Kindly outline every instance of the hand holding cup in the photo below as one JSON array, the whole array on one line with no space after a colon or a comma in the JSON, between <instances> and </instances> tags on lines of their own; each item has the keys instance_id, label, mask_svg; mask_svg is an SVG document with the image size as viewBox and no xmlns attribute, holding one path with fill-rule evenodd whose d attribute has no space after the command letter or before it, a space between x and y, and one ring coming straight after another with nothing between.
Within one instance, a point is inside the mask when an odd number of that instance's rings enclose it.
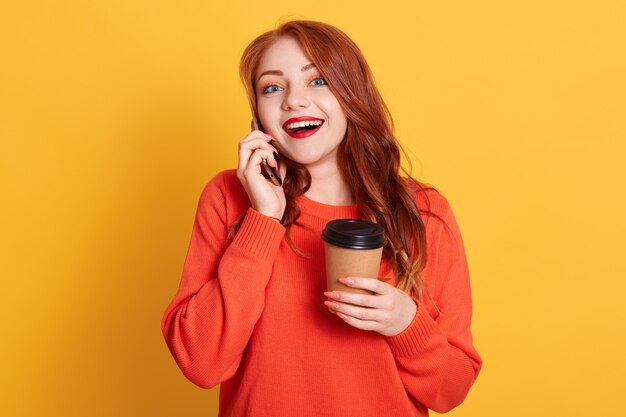
<instances>
[{"instance_id":1,"label":"hand holding cup","mask_svg":"<svg viewBox=\"0 0 626 417\"><path fill-rule=\"evenodd\" d=\"M336 314L347 323L357 328L374 331L387 336L399 334L410 325L417 311L417 305L409 295L391 285L377 279L383 250L386 240L382 227L372 222L354 219L339 219L328 222L322 233L322 239L324 240L328 291L324 293L331 301L324 301L330 311Z\"/></svg>"},{"instance_id":2,"label":"hand holding cup","mask_svg":"<svg viewBox=\"0 0 626 417\"><path fill-rule=\"evenodd\" d=\"M328 291L324 293L331 301L325 301L326 306L333 311L348 324L359 329L377 332L385 336L393 336L402 332L410 325L414 318L418 308L416 302L405 292L380 280L360 277L342 277L339 281L350 288L370 291L370 294L360 294L343 291Z\"/></svg>"}]
</instances>

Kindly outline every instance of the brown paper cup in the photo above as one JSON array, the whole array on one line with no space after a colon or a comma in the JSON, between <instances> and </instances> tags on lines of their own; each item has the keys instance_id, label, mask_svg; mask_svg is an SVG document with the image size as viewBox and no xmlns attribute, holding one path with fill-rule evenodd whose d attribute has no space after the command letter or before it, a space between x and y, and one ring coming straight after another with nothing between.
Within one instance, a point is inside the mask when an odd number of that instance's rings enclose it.
<instances>
[{"instance_id":1,"label":"brown paper cup","mask_svg":"<svg viewBox=\"0 0 626 417\"><path fill-rule=\"evenodd\" d=\"M355 219L337 219L327 223L321 235L325 245L325 254L327 278L327 287L329 291L337 290L355 293L373 294L370 291L348 287L338 281L339 278L348 276L363 277L377 279L384 245L386 240L382 227L372 222Z\"/></svg>"},{"instance_id":2,"label":"brown paper cup","mask_svg":"<svg viewBox=\"0 0 626 417\"><path fill-rule=\"evenodd\" d=\"M325 242L325 252L327 279L327 287L328 291L342 291L354 293L372 294L371 291L349 287L338 281L339 278L349 276L372 278L377 279L382 255L383 248L364 250L342 248Z\"/></svg>"}]
</instances>

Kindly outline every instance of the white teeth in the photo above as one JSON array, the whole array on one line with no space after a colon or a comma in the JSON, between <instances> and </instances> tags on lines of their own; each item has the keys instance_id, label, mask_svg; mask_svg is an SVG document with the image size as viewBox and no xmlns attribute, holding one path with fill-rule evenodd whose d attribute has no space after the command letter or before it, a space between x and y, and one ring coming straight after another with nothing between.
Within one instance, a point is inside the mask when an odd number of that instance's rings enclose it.
<instances>
[{"instance_id":1,"label":"white teeth","mask_svg":"<svg viewBox=\"0 0 626 417\"><path fill-rule=\"evenodd\" d=\"M318 126L322 124L324 122L321 120L306 120L308 121L297 122L291 123L286 126L287 129L293 129L300 128L308 126Z\"/></svg>"}]
</instances>

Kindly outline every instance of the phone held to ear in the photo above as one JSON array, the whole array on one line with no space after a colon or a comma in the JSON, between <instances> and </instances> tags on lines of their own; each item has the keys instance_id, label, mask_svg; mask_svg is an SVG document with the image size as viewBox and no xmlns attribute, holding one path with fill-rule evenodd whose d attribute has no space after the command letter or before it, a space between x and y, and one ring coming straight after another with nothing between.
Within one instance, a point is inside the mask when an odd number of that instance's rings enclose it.
<instances>
[{"instance_id":1,"label":"phone held to ear","mask_svg":"<svg viewBox=\"0 0 626 417\"><path fill-rule=\"evenodd\" d=\"M262 160L262 165L263 173L264 177L269 180L276 186L281 186L282 188L282 182L280 177L278 173L273 167L269 166L269 165L265 159Z\"/></svg>"},{"instance_id":2,"label":"phone held to ear","mask_svg":"<svg viewBox=\"0 0 626 417\"><path fill-rule=\"evenodd\" d=\"M268 180L272 182L276 186L282 186L282 181L279 174L278 170L272 167L268 164L266 159L262 159L262 165L261 163L262 172L263 176ZM253 117L252 126L254 130L260 130L257 121ZM275 159L278 165L279 160L277 155L275 155Z\"/></svg>"}]
</instances>

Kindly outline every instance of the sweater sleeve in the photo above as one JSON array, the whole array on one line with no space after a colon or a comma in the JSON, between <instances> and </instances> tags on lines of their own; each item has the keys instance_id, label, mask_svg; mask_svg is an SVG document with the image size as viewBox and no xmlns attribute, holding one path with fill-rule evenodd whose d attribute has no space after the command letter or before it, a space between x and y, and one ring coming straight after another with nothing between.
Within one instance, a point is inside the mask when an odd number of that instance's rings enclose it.
<instances>
[{"instance_id":1,"label":"sweater sleeve","mask_svg":"<svg viewBox=\"0 0 626 417\"><path fill-rule=\"evenodd\" d=\"M282 225L250 208L246 211L240 227L234 239L228 244L227 237L229 222L227 218L228 192L223 172L209 182L201 194L179 288L177 293L165 312L161 325L167 345L178 365L187 378L200 387L210 388L233 376L239 365L245 348L264 307L265 289L270 277L273 263L285 231Z\"/></svg>"},{"instance_id":2,"label":"sweater sleeve","mask_svg":"<svg viewBox=\"0 0 626 417\"><path fill-rule=\"evenodd\" d=\"M425 304L428 299L426 295L421 298L425 301L417 301L418 309L413 321L402 333L386 338L395 358L400 375L406 390L415 401L437 412L446 412L460 404L465 398L480 370L482 361L474 347L470 330L472 307L468 267L459 228L447 202L443 197L437 195L433 208L436 215L428 218L427 232L428 256L427 265L423 272L425 284L437 305L429 312Z\"/></svg>"}]
</instances>

